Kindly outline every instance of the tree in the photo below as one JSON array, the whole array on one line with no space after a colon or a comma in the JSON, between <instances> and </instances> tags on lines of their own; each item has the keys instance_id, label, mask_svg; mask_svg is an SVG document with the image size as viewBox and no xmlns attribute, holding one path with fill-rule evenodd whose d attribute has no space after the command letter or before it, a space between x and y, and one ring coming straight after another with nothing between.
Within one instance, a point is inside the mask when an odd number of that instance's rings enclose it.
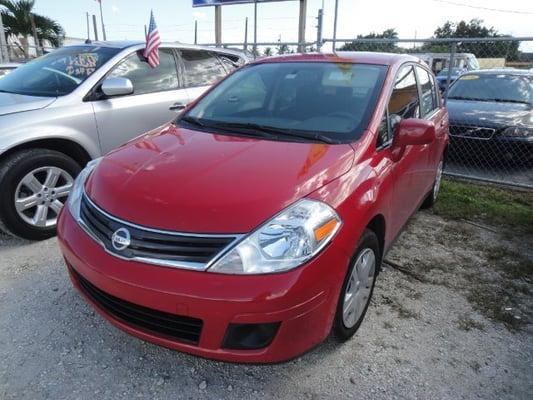
<instances>
[{"instance_id":1,"label":"tree","mask_svg":"<svg viewBox=\"0 0 533 400\"><path fill-rule=\"evenodd\" d=\"M33 12L35 0L0 0L0 8L5 30L8 37L10 36L15 39L19 39L25 56L28 57L29 53L28 37L33 35L32 18L35 25L36 31L39 41L38 45L42 46L42 41L46 40L52 45L57 47L61 45L64 37L64 31L60 24L54 20Z\"/></svg>"},{"instance_id":2,"label":"tree","mask_svg":"<svg viewBox=\"0 0 533 400\"><path fill-rule=\"evenodd\" d=\"M290 53L290 50L287 44L284 44L280 43L277 47L277 54L280 55Z\"/></svg>"},{"instance_id":3,"label":"tree","mask_svg":"<svg viewBox=\"0 0 533 400\"><path fill-rule=\"evenodd\" d=\"M273 55L272 48L270 47L266 47L264 50L264 56L268 57Z\"/></svg>"},{"instance_id":4,"label":"tree","mask_svg":"<svg viewBox=\"0 0 533 400\"><path fill-rule=\"evenodd\" d=\"M462 20L456 23L448 21L434 31L434 37L443 39L450 38L484 38L509 37L510 41L478 42L464 42L457 45L457 52L473 53L479 58L505 58L508 60L516 60L519 56L519 42L515 40L510 36L501 35L492 27L483 26L483 20L477 19L473 19L468 22ZM428 46L423 46L421 49L425 51L434 51L434 45L429 44Z\"/></svg>"},{"instance_id":5,"label":"tree","mask_svg":"<svg viewBox=\"0 0 533 400\"><path fill-rule=\"evenodd\" d=\"M393 40L398 38L398 34L395 29L391 28L379 33L372 32L366 35L358 35L356 40L345 44L339 49L343 51L364 51L387 52L392 52L397 53L402 51ZM372 42L358 41L358 39L383 39L383 41Z\"/></svg>"}]
</instances>

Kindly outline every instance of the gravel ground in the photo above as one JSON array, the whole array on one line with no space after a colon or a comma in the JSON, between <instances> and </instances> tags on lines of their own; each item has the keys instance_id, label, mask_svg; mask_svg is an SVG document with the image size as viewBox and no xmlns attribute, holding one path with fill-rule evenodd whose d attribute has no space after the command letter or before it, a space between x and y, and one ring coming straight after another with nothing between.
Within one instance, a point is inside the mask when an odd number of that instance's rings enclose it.
<instances>
[{"instance_id":1,"label":"gravel ground","mask_svg":"<svg viewBox=\"0 0 533 400\"><path fill-rule=\"evenodd\" d=\"M531 268L531 254L516 253L519 246L531 249L532 238L523 236L513 239L502 233L460 222L446 221L430 213L424 212L417 215L387 258L396 268L387 266L379 277L373 301L362 327L351 341L340 345L330 339L297 360L278 365L250 366L209 361L145 343L116 329L97 315L72 288L55 240L31 243L0 236L0 399L123 399L139 398L162 399L244 399L267 398L290 399L530 399L533 393L531 374L533 367L532 282L521 274L521 268Z\"/></svg>"}]
</instances>

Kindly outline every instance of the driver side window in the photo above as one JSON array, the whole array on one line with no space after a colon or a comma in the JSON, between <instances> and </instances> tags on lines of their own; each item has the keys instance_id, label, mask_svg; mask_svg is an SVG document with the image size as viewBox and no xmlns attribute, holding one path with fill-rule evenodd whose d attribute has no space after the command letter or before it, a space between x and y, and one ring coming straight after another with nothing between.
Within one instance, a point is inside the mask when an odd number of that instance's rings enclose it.
<instances>
[{"instance_id":1,"label":"driver side window","mask_svg":"<svg viewBox=\"0 0 533 400\"><path fill-rule=\"evenodd\" d=\"M385 115L380 126L378 134L378 141L377 146L381 147L391 143L396 125L403 119L412 118L420 118L420 103L417 83L413 66L408 65L401 68L397 74L394 86Z\"/></svg>"}]
</instances>

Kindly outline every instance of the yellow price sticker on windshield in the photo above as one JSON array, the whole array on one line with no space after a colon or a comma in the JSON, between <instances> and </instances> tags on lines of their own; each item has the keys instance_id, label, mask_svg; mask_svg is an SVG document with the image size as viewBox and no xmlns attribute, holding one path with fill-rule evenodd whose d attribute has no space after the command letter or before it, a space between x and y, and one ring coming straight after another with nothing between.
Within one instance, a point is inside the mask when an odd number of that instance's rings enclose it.
<instances>
[{"instance_id":1,"label":"yellow price sticker on windshield","mask_svg":"<svg viewBox=\"0 0 533 400\"><path fill-rule=\"evenodd\" d=\"M477 75L466 75L460 78L462 80L474 80L479 79L479 76Z\"/></svg>"}]
</instances>

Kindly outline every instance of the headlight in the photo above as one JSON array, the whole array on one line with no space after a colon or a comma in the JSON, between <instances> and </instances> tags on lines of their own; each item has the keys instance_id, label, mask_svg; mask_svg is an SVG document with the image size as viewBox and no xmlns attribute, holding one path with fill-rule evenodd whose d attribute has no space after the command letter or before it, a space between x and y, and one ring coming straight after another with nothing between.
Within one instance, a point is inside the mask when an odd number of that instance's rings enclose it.
<instances>
[{"instance_id":1,"label":"headlight","mask_svg":"<svg viewBox=\"0 0 533 400\"><path fill-rule=\"evenodd\" d=\"M301 265L317 254L333 237L341 225L341 220L335 211L328 205L319 201L304 199L292 205L250 234L207 270L213 272L232 274L255 274L272 273L289 270Z\"/></svg>"},{"instance_id":2,"label":"headlight","mask_svg":"<svg viewBox=\"0 0 533 400\"><path fill-rule=\"evenodd\" d=\"M69 211L76 220L79 220L80 216L81 199L82 197L84 185L88 177L94 168L98 165L102 158L100 157L89 162L83 170L79 174L75 180L71 191L68 197L67 203Z\"/></svg>"},{"instance_id":3,"label":"headlight","mask_svg":"<svg viewBox=\"0 0 533 400\"><path fill-rule=\"evenodd\" d=\"M525 138L533 136L533 130L532 128L524 127L510 127L506 129L505 129L503 133L503 136L512 137L520 137Z\"/></svg>"}]
</instances>

